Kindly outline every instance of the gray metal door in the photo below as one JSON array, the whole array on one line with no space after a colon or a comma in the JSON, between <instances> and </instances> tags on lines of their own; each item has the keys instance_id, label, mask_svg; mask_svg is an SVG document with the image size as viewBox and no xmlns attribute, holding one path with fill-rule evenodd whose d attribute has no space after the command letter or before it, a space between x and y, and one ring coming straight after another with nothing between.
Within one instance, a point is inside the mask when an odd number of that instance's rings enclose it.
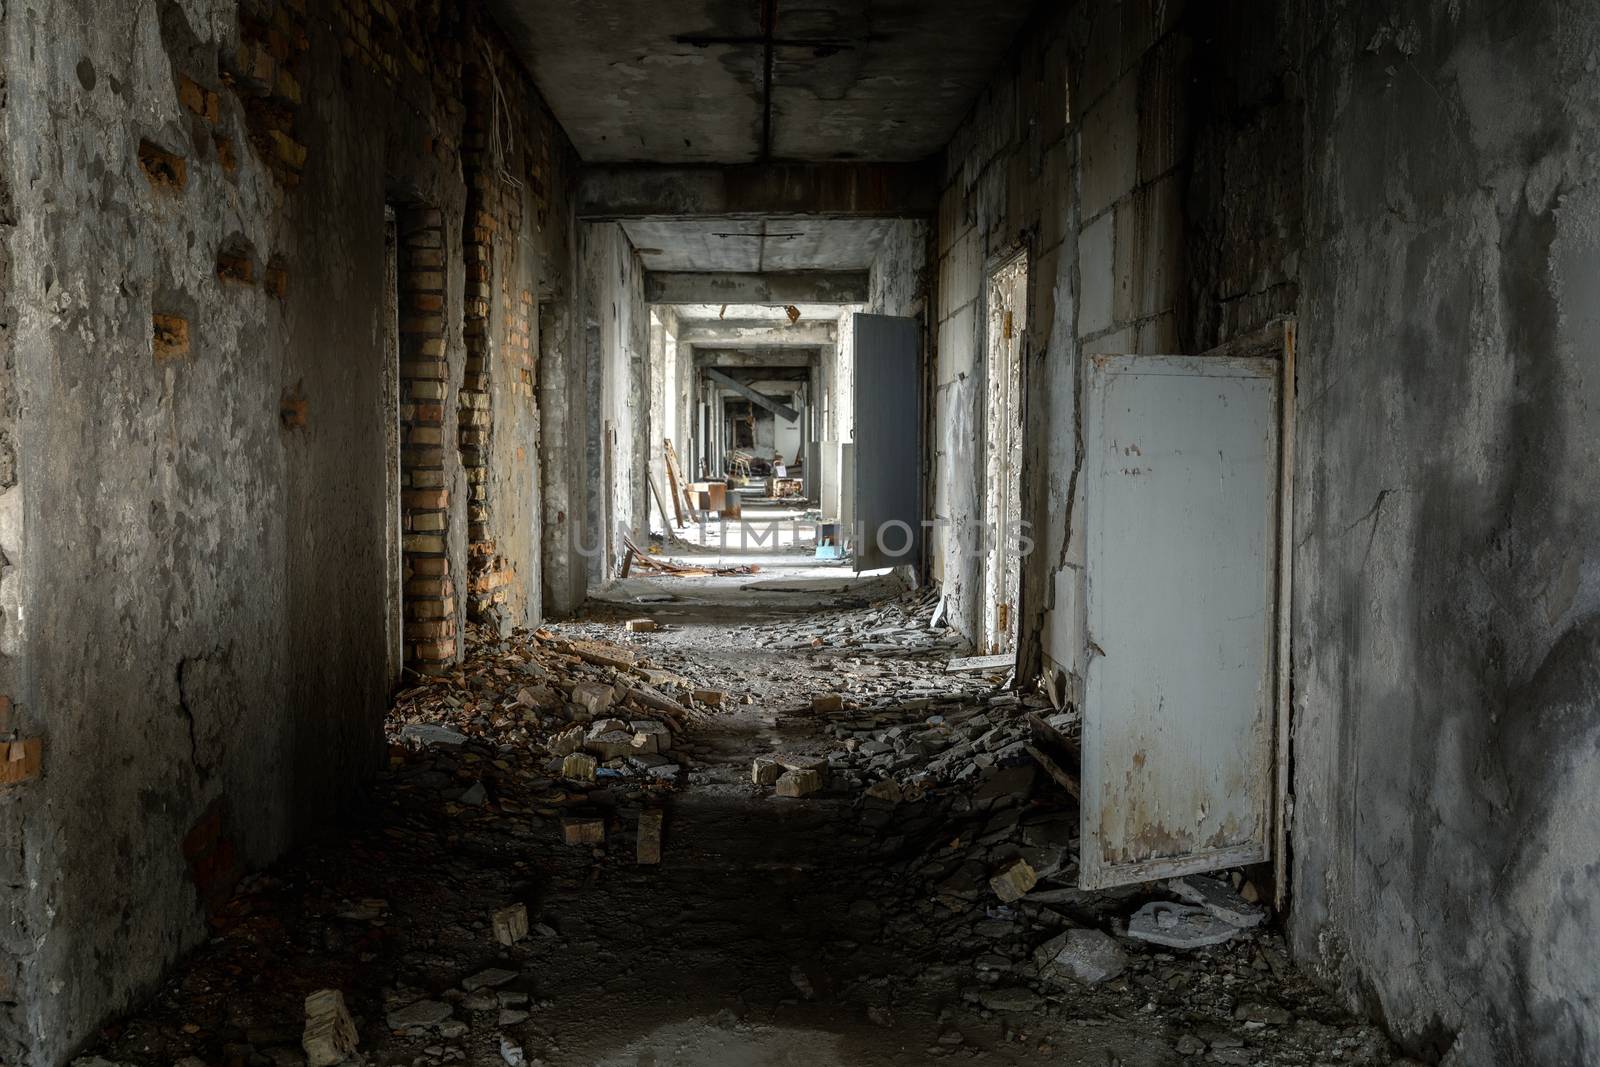
<instances>
[{"instance_id":1,"label":"gray metal door","mask_svg":"<svg viewBox=\"0 0 1600 1067\"><path fill-rule=\"evenodd\" d=\"M1266 860L1272 823L1280 361L1260 358L1095 355L1089 359L1085 392L1085 594L1086 630L1080 883L1096 888Z\"/></svg>"},{"instance_id":2,"label":"gray metal door","mask_svg":"<svg viewBox=\"0 0 1600 1067\"><path fill-rule=\"evenodd\" d=\"M854 557L856 571L919 562L921 534L919 330L916 319L856 313L854 317L854 440L853 517L856 542Z\"/></svg>"}]
</instances>

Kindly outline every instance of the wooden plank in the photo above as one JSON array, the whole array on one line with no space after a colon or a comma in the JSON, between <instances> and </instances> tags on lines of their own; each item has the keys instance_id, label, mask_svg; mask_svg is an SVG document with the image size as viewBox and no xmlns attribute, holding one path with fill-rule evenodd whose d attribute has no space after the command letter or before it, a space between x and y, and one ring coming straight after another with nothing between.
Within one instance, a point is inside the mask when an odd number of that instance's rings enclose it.
<instances>
[{"instance_id":1,"label":"wooden plank","mask_svg":"<svg viewBox=\"0 0 1600 1067\"><path fill-rule=\"evenodd\" d=\"M1077 778L1065 769L1050 755L1034 744L1025 744L1025 751L1065 790L1076 799L1080 797L1080 786Z\"/></svg>"},{"instance_id":2,"label":"wooden plank","mask_svg":"<svg viewBox=\"0 0 1600 1067\"><path fill-rule=\"evenodd\" d=\"M671 528L673 522L673 516L668 513L663 495L658 481L653 470L647 470L647 481L658 509L662 517L664 526Z\"/></svg>"},{"instance_id":3,"label":"wooden plank","mask_svg":"<svg viewBox=\"0 0 1600 1067\"><path fill-rule=\"evenodd\" d=\"M680 488L683 484L678 466L676 452L670 439L664 437L664 458L674 511L676 526L681 528L686 525L683 506L684 499Z\"/></svg>"},{"instance_id":4,"label":"wooden plank","mask_svg":"<svg viewBox=\"0 0 1600 1067\"><path fill-rule=\"evenodd\" d=\"M1013 652L1003 654L953 658L946 663L946 673L952 673L1009 668L1014 665L1016 656Z\"/></svg>"}]
</instances>

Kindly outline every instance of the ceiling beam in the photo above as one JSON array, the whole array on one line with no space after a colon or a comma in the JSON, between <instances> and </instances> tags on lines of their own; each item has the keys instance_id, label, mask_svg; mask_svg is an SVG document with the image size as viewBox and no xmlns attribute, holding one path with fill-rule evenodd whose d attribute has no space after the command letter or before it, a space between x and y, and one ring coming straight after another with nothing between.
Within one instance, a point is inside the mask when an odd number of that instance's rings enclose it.
<instances>
[{"instance_id":1,"label":"ceiling beam","mask_svg":"<svg viewBox=\"0 0 1600 1067\"><path fill-rule=\"evenodd\" d=\"M799 412L785 404L773 400L763 394L713 367L703 367L703 372L710 380L737 393L753 403L791 422L797 422L800 417Z\"/></svg>"},{"instance_id":2,"label":"ceiling beam","mask_svg":"<svg viewBox=\"0 0 1600 1067\"><path fill-rule=\"evenodd\" d=\"M940 192L937 171L929 164L917 163L762 163L725 165L616 164L586 166L579 176L577 215L586 222L634 218L755 217L815 216L849 218L930 218L936 213Z\"/></svg>"},{"instance_id":3,"label":"ceiling beam","mask_svg":"<svg viewBox=\"0 0 1600 1067\"><path fill-rule=\"evenodd\" d=\"M647 272L645 276L645 301L657 304L736 304L865 303L869 295L869 276L867 272L796 271L787 272Z\"/></svg>"},{"instance_id":4,"label":"ceiling beam","mask_svg":"<svg viewBox=\"0 0 1600 1067\"><path fill-rule=\"evenodd\" d=\"M723 349L706 349L694 348L693 357L697 367L714 366L725 371L736 369L749 369L762 370L780 368L788 369L813 367L820 362L820 352L816 349L799 348L758 351L743 351Z\"/></svg>"},{"instance_id":5,"label":"ceiling beam","mask_svg":"<svg viewBox=\"0 0 1600 1067\"><path fill-rule=\"evenodd\" d=\"M770 325L764 326L726 327L716 323L697 323L680 326L677 339L680 344L687 344L702 348L734 348L818 346L837 343L837 329L832 323L810 323L791 326Z\"/></svg>"}]
</instances>

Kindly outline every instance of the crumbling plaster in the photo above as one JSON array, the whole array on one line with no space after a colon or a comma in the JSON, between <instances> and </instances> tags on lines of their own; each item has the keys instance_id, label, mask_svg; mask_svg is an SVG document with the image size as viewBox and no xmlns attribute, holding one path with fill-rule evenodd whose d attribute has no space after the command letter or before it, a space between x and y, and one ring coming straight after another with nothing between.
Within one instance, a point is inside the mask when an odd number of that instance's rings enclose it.
<instances>
[{"instance_id":1,"label":"crumbling plaster","mask_svg":"<svg viewBox=\"0 0 1600 1067\"><path fill-rule=\"evenodd\" d=\"M1304 33L1306 232L1301 305L1294 611L1295 714L1294 943L1418 1054L1451 1064L1592 1063L1600 1053L1600 978L1592 954L1600 927L1600 516L1594 505L1594 472L1600 469L1595 297L1600 281L1600 199L1592 163L1600 147L1600 12L1590 5L1541 0L1518 5L1367 2L1345 6Z\"/></svg>"},{"instance_id":2,"label":"crumbling plaster","mask_svg":"<svg viewBox=\"0 0 1600 1067\"><path fill-rule=\"evenodd\" d=\"M626 533L640 543L647 534L648 489L644 475L648 461L650 374L650 311L644 300L644 271L637 254L622 227L614 223L584 223L579 228L584 283L581 289L585 326L589 334L591 376L598 376L598 389L591 379L591 418L599 421L589 427L589 457L590 531L585 534L584 547L591 585L613 578L624 551L620 535Z\"/></svg>"},{"instance_id":3,"label":"crumbling plaster","mask_svg":"<svg viewBox=\"0 0 1600 1067\"><path fill-rule=\"evenodd\" d=\"M8 915L0 1060L37 1067L61 1063L92 1028L151 989L167 966L206 935L205 900L333 817L382 759L382 718L394 665L385 625L395 504L387 489L385 201L439 209L445 236L445 355L452 397L462 384L463 208L459 104L435 90L460 78L448 65L386 78L343 56L331 15L307 21L292 138L306 154L292 172L254 147L245 101L220 76L240 46L239 6L230 0L110 5L82 0L21 0L4 11L8 146L16 227L9 235L19 421L18 488L6 494L0 539L9 560L0 595L11 606L5 646L20 666L10 690L22 732L44 737L44 774L9 791L0 804ZM452 574L464 577L468 493L457 450L445 448ZM179 315L189 326L189 351L163 363L152 349L152 315ZM136 158L144 141L184 160L183 181L153 184ZM218 277L224 247L250 262L248 281ZM471 8L451 13L431 39L443 40L472 20ZM198 84L200 112L179 102L183 77ZM449 403L440 434L454 442L459 426Z\"/></svg>"},{"instance_id":4,"label":"crumbling plaster","mask_svg":"<svg viewBox=\"0 0 1600 1067\"><path fill-rule=\"evenodd\" d=\"M977 516L982 281L987 263L1021 239L1032 256L1025 491L1039 546L1025 571L1023 623L1048 669L1082 653L1072 503L1079 359L1089 352L1199 352L1289 312L1299 315L1294 627L1294 821L1290 926L1297 951L1422 1058L1462 1064L1589 1061L1600 1043L1594 971L1585 948L1595 937L1598 659L1596 521L1584 503L1597 461L1593 326L1584 295L1600 278L1600 204L1589 177L1597 139L1593 84L1599 14L1549 0L1513 8L1431 3L1345 5L1323 16L1243 2L1200 17L1178 5L1089 3L1042 15L950 146L938 233L935 511L946 520ZM933 560L961 627L971 626L976 574L945 539Z\"/></svg>"}]
</instances>

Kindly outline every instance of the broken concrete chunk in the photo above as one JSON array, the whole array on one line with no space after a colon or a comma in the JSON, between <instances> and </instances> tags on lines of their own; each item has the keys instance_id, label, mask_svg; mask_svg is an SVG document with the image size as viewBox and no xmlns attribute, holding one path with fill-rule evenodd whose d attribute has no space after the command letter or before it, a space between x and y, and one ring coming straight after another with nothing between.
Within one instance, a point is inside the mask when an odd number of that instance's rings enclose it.
<instances>
[{"instance_id":1,"label":"broken concrete chunk","mask_svg":"<svg viewBox=\"0 0 1600 1067\"><path fill-rule=\"evenodd\" d=\"M447 727L426 723L405 725L400 731L401 740L413 741L423 745L445 745L458 746L466 743L467 739L465 734Z\"/></svg>"},{"instance_id":2,"label":"broken concrete chunk","mask_svg":"<svg viewBox=\"0 0 1600 1067\"><path fill-rule=\"evenodd\" d=\"M893 779L883 779L864 791L864 797L893 804L899 803L903 797L903 791L898 782Z\"/></svg>"},{"instance_id":3,"label":"broken concrete chunk","mask_svg":"<svg viewBox=\"0 0 1600 1067\"><path fill-rule=\"evenodd\" d=\"M563 834L565 842L570 845L596 845L603 844L605 840L605 822L603 818L595 817L576 816L562 819Z\"/></svg>"},{"instance_id":4,"label":"broken concrete chunk","mask_svg":"<svg viewBox=\"0 0 1600 1067\"><path fill-rule=\"evenodd\" d=\"M507 984L519 976L517 972L501 968L488 968L472 975L463 980L461 984L463 989L470 993L480 989L494 989Z\"/></svg>"},{"instance_id":5,"label":"broken concrete chunk","mask_svg":"<svg viewBox=\"0 0 1600 1067\"><path fill-rule=\"evenodd\" d=\"M389 1029L399 1031L435 1027L452 1017L452 1009L449 1004L431 1000L422 1000L388 1013L386 1019Z\"/></svg>"},{"instance_id":6,"label":"broken concrete chunk","mask_svg":"<svg viewBox=\"0 0 1600 1067\"><path fill-rule=\"evenodd\" d=\"M660 754L669 751L672 746L672 735L670 729L663 724L652 720L639 720L628 724L632 734L631 747L634 753Z\"/></svg>"},{"instance_id":7,"label":"broken concrete chunk","mask_svg":"<svg viewBox=\"0 0 1600 1067\"><path fill-rule=\"evenodd\" d=\"M590 681L580 681L574 685L571 701L592 716L600 715L611 707L614 699L614 687Z\"/></svg>"},{"instance_id":8,"label":"broken concrete chunk","mask_svg":"<svg viewBox=\"0 0 1600 1067\"><path fill-rule=\"evenodd\" d=\"M1190 949L1220 944L1229 940L1238 932L1239 928L1217 917L1203 907L1158 901L1141 907L1129 921L1128 935L1136 939L1177 949Z\"/></svg>"},{"instance_id":9,"label":"broken concrete chunk","mask_svg":"<svg viewBox=\"0 0 1600 1067\"><path fill-rule=\"evenodd\" d=\"M1038 876L1032 867L1026 860L1018 859L990 878L989 885L1002 902L1009 903L1020 899L1037 884Z\"/></svg>"},{"instance_id":10,"label":"broken concrete chunk","mask_svg":"<svg viewBox=\"0 0 1600 1067\"><path fill-rule=\"evenodd\" d=\"M980 991L978 995L979 1002L984 1008L994 1011L1026 1012L1035 1010L1044 1002L1041 996L1028 989L1020 987L988 989Z\"/></svg>"},{"instance_id":11,"label":"broken concrete chunk","mask_svg":"<svg viewBox=\"0 0 1600 1067\"><path fill-rule=\"evenodd\" d=\"M500 1051L503 1062L509 1067L526 1067L527 1061L523 1048L509 1037L502 1035L500 1039Z\"/></svg>"},{"instance_id":12,"label":"broken concrete chunk","mask_svg":"<svg viewBox=\"0 0 1600 1067\"><path fill-rule=\"evenodd\" d=\"M566 756L578 750L582 745L585 733L584 728L580 725L574 725L552 736L546 744L552 753L559 756Z\"/></svg>"},{"instance_id":13,"label":"broken concrete chunk","mask_svg":"<svg viewBox=\"0 0 1600 1067\"><path fill-rule=\"evenodd\" d=\"M820 791L823 784L822 773L813 769L797 769L784 771L775 782L776 795L786 797L803 797Z\"/></svg>"},{"instance_id":14,"label":"broken concrete chunk","mask_svg":"<svg viewBox=\"0 0 1600 1067\"><path fill-rule=\"evenodd\" d=\"M1070 929L1036 949L1033 957L1040 970L1040 977L1059 982L1069 980L1086 985L1096 985L1115 977L1123 972L1128 964L1127 956L1115 939L1099 930L1087 929Z\"/></svg>"},{"instance_id":15,"label":"broken concrete chunk","mask_svg":"<svg viewBox=\"0 0 1600 1067\"><path fill-rule=\"evenodd\" d=\"M1260 925L1266 919L1266 910L1248 902L1227 883L1219 879L1195 875L1170 879L1167 884L1172 893L1188 903L1202 907L1226 922L1242 929Z\"/></svg>"},{"instance_id":16,"label":"broken concrete chunk","mask_svg":"<svg viewBox=\"0 0 1600 1067\"><path fill-rule=\"evenodd\" d=\"M752 763L752 782L757 785L764 786L775 784L785 772L786 768L772 757L757 757Z\"/></svg>"},{"instance_id":17,"label":"broken concrete chunk","mask_svg":"<svg viewBox=\"0 0 1600 1067\"><path fill-rule=\"evenodd\" d=\"M640 864L659 864L661 860L661 836L663 820L663 813L659 810L646 810L640 814L636 847L636 862Z\"/></svg>"},{"instance_id":18,"label":"broken concrete chunk","mask_svg":"<svg viewBox=\"0 0 1600 1067\"><path fill-rule=\"evenodd\" d=\"M526 905L518 903L497 910L492 916L492 927L495 939L501 944L509 946L526 937L529 931L529 920Z\"/></svg>"},{"instance_id":19,"label":"broken concrete chunk","mask_svg":"<svg viewBox=\"0 0 1600 1067\"><path fill-rule=\"evenodd\" d=\"M342 992L335 989L322 989L309 994L304 1001L306 1019L302 1041L308 1067L331 1067L349 1058L356 1048L358 1041L358 1033L346 1006Z\"/></svg>"},{"instance_id":20,"label":"broken concrete chunk","mask_svg":"<svg viewBox=\"0 0 1600 1067\"><path fill-rule=\"evenodd\" d=\"M703 689L697 689L692 692L693 699L698 703L710 706L719 706L725 701L725 693L719 690Z\"/></svg>"},{"instance_id":21,"label":"broken concrete chunk","mask_svg":"<svg viewBox=\"0 0 1600 1067\"><path fill-rule=\"evenodd\" d=\"M578 781L594 781L598 764L594 757L584 753L574 752L565 757L562 764L562 777Z\"/></svg>"},{"instance_id":22,"label":"broken concrete chunk","mask_svg":"<svg viewBox=\"0 0 1600 1067\"><path fill-rule=\"evenodd\" d=\"M584 739L583 746L586 751L592 753L601 761L611 760L632 754L634 750L633 743L634 735L630 730L610 730L599 733L592 731Z\"/></svg>"}]
</instances>

